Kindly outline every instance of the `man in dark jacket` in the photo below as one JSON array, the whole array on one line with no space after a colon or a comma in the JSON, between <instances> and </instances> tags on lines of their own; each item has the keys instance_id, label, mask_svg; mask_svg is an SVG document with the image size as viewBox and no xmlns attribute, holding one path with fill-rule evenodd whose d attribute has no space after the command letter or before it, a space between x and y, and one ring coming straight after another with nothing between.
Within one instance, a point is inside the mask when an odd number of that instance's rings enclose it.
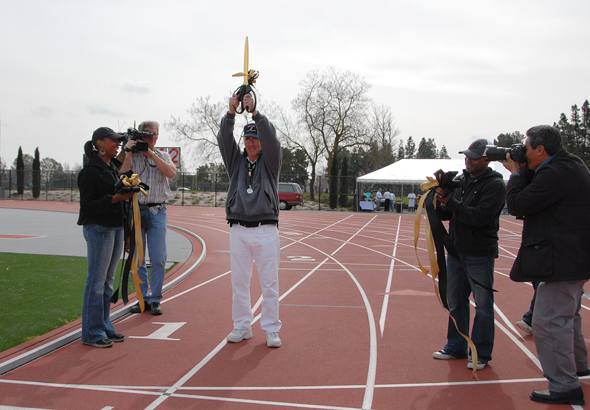
<instances>
[{"instance_id":1,"label":"man in dark jacket","mask_svg":"<svg viewBox=\"0 0 590 410\"><path fill-rule=\"evenodd\" d=\"M528 169L536 172L528 185L525 181L524 172L508 155L504 165L512 174L508 184L508 210L513 215L524 218L521 246L510 274L511 279L518 282L539 281L533 315L535 343L544 374L549 382L549 390L535 391L530 396L532 400L546 403L584 405L584 395L577 376L589 375L587 352L579 313L584 285L590 277L590 172L582 160L564 150L559 132L555 127L544 125L530 128L526 134L526 154Z\"/></svg>"},{"instance_id":2,"label":"man in dark jacket","mask_svg":"<svg viewBox=\"0 0 590 410\"><path fill-rule=\"evenodd\" d=\"M465 170L459 178L460 184L451 194L440 188L436 189L438 199L441 205L437 206L437 213L442 220L450 220L449 235L457 252L456 256L449 254L447 258L447 298L450 314L456 322L449 318L447 337L448 341L444 349L433 353L433 358L442 360L467 358L469 344L461 334L469 335L470 314L469 297L472 292L477 307L471 337L477 349L478 359L476 365L478 370L483 369L492 358L494 339L494 299L492 290L495 259L498 255L498 241L499 217L505 203L506 188L501 174L488 167L489 162L484 155L488 140L478 139L471 144L468 150L462 151L465 156ZM474 363L471 359L466 366L473 370Z\"/></svg>"},{"instance_id":3,"label":"man in dark jacket","mask_svg":"<svg viewBox=\"0 0 590 410\"><path fill-rule=\"evenodd\" d=\"M249 289L254 260L257 265L263 298L260 324L267 338L267 347L281 347L281 340L279 334L282 324L279 318L279 287L278 272L280 253L280 241L278 231L279 204L278 195L278 180L282 157L281 146L272 123L254 108L252 115L254 122L245 126L243 135L245 148L241 152L234 137L235 112L239 104L238 97L234 94L229 101L229 110L222 120L217 138L220 151L230 179L230 184L226 201L226 218L231 227L230 242L231 273L233 294L232 305L232 314L234 329L226 339L232 344L252 337L251 324L253 320ZM248 94L243 97L243 104L246 109L255 106L252 96Z\"/></svg>"}]
</instances>

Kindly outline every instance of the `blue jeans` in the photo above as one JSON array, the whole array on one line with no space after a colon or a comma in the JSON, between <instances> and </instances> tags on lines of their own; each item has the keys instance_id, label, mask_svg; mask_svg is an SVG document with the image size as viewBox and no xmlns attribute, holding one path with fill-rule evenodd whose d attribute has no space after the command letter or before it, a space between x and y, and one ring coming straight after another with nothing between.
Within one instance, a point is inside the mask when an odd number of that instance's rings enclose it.
<instances>
[{"instance_id":1,"label":"blue jeans","mask_svg":"<svg viewBox=\"0 0 590 410\"><path fill-rule=\"evenodd\" d=\"M84 292L82 322L82 342L92 343L108 337L116 332L110 320L110 301L113 291L113 284L117 265L122 256L124 241L124 227L114 228L93 224L83 226L83 234L87 244L87 255L88 275Z\"/></svg>"},{"instance_id":2,"label":"blue jeans","mask_svg":"<svg viewBox=\"0 0 590 410\"><path fill-rule=\"evenodd\" d=\"M447 285L447 298L451 315L455 318L459 331L465 335L469 336L470 312L469 296L472 292L475 303L475 316L471 335L471 339L477 348L478 359L487 362L491 360L495 334L494 313L494 297L492 292L474 284L467 274L478 282L492 289L494 281L493 277L495 258L491 257L477 257L462 255L460 260L448 254L447 261L448 280ZM467 342L456 329L453 321L449 318L446 350L458 357L465 357L469 351Z\"/></svg>"},{"instance_id":3,"label":"blue jeans","mask_svg":"<svg viewBox=\"0 0 590 410\"><path fill-rule=\"evenodd\" d=\"M151 211L147 211L149 222L147 228L142 227L142 236L144 255L144 260L138 271L138 274L141 281L140 287L145 303L159 302L162 298L162 292L166 271L167 249L166 239L167 229L167 221L166 208L162 208L156 215L152 215ZM145 261L146 251L146 241L151 264L151 272L149 284L151 291L149 293L148 284L148 275Z\"/></svg>"}]
</instances>

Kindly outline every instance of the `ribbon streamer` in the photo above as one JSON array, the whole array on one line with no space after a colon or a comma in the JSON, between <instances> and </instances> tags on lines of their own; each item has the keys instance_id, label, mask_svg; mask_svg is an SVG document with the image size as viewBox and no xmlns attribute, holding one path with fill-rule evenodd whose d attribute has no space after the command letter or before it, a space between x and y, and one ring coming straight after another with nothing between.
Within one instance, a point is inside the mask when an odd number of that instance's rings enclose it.
<instances>
[{"instance_id":1,"label":"ribbon streamer","mask_svg":"<svg viewBox=\"0 0 590 410\"><path fill-rule=\"evenodd\" d=\"M147 198L148 194L144 188L140 186L141 182L137 174L132 174L131 178L123 173L120 178L125 187L138 187L133 190L132 203L133 216L130 229L129 237L134 236L134 241L129 244L129 254L133 256L130 263L129 258L126 260L122 276L122 283L121 288L122 296L125 306L128 302L128 282L129 272L131 272L133 281L142 314L144 310L144 299L141 291L140 284L143 283L138 276L138 270L144 258L142 237L141 232L141 219L138 198L139 191ZM115 304L118 299L118 290L113 293L113 296L110 301ZM143 186L148 187L144 183Z\"/></svg>"},{"instance_id":2,"label":"ribbon streamer","mask_svg":"<svg viewBox=\"0 0 590 410\"><path fill-rule=\"evenodd\" d=\"M437 197L434 190L438 187L438 181L431 177L427 177L428 181L421 183L421 190L428 193L421 196L415 218L414 229L414 247L420 270L426 275L430 273L422 264L419 257L417 247L420 231L422 216L422 210L426 209L425 239L426 239L432 278L436 295L439 301L452 320L458 332L467 341L472 353L472 360L474 364L472 373L474 376L477 370L478 356L476 347L470 338L459 330L456 320L450 313L447 301L447 275L444 248L452 255L457 255L454 247L444 226L436 214ZM438 286L435 282L438 277Z\"/></svg>"}]
</instances>

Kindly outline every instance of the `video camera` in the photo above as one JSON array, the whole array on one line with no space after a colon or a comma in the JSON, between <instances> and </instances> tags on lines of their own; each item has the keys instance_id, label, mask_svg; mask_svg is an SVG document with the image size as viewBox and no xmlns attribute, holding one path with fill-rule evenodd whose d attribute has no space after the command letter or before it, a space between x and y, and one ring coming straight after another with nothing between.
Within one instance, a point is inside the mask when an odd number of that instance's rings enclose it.
<instances>
[{"instance_id":1,"label":"video camera","mask_svg":"<svg viewBox=\"0 0 590 410\"><path fill-rule=\"evenodd\" d=\"M511 148L499 147L492 145L487 145L482 157L486 157L490 161L504 161L506 158L506 154L510 154L512 160L517 163L521 163L526 162L526 147L522 144L512 144Z\"/></svg>"},{"instance_id":2,"label":"video camera","mask_svg":"<svg viewBox=\"0 0 590 410\"><path fill-rule=\"evenodd\" d=\"M118 133L125 138L125 143L130 140L135 140L136 142L135 146L131 148L124 147L125 151L130 151L134 153L142 152L146 152L149 148L149 144L142 139L146 138L150 139L153 138L153 133L150 131L140 131L134 128L128 128L127 133Z\"/></svg>"}]
</instances>

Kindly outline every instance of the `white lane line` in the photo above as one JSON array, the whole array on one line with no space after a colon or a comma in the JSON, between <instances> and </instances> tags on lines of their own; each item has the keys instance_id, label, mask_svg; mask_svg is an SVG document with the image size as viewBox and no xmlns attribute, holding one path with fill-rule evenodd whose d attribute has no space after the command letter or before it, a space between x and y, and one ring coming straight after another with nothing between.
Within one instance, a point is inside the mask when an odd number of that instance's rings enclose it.
<instances>
[{"instance_id":1,"label":"white lane line","mask_svg":"<svg viewBox=\"0 0 590 410\"><path fill-rule=\"evenodd\" d=\"M395 264L395 260L401 224L401 216L399 216L398 223L397 231L390 265L388 277L384 298L382 306L381 314L379 322L381 334L381 338L383 338L385 324L387 313L387 309L390 296L389 293L391 290L393 272Z\"/></svg>"},{"instance_id":2,"label":"white lane line","mask_svg":"<svg viewBox=\"0 0 590 410\"><path fill-rule=\"evenodd\" d=\"M164 393L148 406L144 410L154 410L192 377L203 367L227 344L227 340L224 338L222 342L206 356L192 369L182 377L172 386L168 389ZM322 265L329 259L327 258L286 292L279 300L281 300L290 293ZM224 276L232 271L229 271L191 289L191 291L205 284ZM334 225L346 220L353 216L351 215L317 231L320 232ZM303 239L313 236L314 232L305 237L284 246L280 249L282 250ZM257 309L262 302L262 294L252 309L253 313ZM260 317L260 314L253 320L252 324L256 322ZM188 292L186 290L183 294Z\"/></svg>"},{"instance_id":3,"label":"white lane line","mask_svg":"<svg viewBox=\"0 0 590 410\"><path fill-rule=\"evenodd\" d=\"M541 365L539 361L529 349L519 340L515 336L512 332L511 332L497 320L494 320L495 325L514 342L537 367L542 371ZM505 316L504 315L494 302L494 311L499 312L501 316ZM470 305L475 307L474 301L470 300Z\"/></svg>"},{"instance_id":4,"label":"white lane line","mask_svg":"<svg viewBox=\"0 0 590 410\"><path fill-rule=\"evenodd\" d=\"M156 395L161 394L161 391L170 388L170 386L124 386L102 385L89 385L37 382L17 380L0 379L0 384L26 385L31 386L85 390L92 390L122 393ZM300 386L245 386L241 387L227 386L201 386L179 387L177 391L230 391L286 391L309 390L342 390L363 389L367 386L361 383L356 385L322 385ZM404 383L382 384L376 384L374 388L396 388L435 387L499 384L528 383L546 382L548 380L543 377L536 378L493 380L472 380L449 382ZM585 377L580 380L587 380Z\"/></svg>"},{"instance_id":5,"label":"white lane line","mask_svg":"<svg viewBox=\"0 0 590 410\"><path fill-rule=\"evenodd\" d=\"M354 275L338 260L333 256L348 244L354 245L350 241L356 237L361 232L377 217L375 216L370 220L354 234L329 255L311 245L303 243L302 244L311 248L327 256L336 263L346 272L357 287L366 308L369 325L370 346L369 355L369 364L367 374L367 379L363 401L362 409L371 409L373 400L376 376L377 360L377 341L375 320L371 306L367 296L364 290Z\"/></svg>"},{"instance_id":6,"label":"white lane line","mask_svg":"<svg viewBox=\"0 0 590 410\"><path fill-rule=\"evenodd\" d=\"M81 338L81 327L63 336L43 344L36 348L4 362L0 363L0 376L41 357L49 354ZM201 243L203 249L198 259L180 275L175 279L164 285L163 292L167 292L195 271L200 266L204 259L206 254L206 245L202 238L195 233L180 227L168 224L167 226L184 232L194 237L197 241ZM110 314L111 321L115 322L119 319L129 314L131 307L129 304Z\"/></svg>"},{"instance_id":7,"label":"white lane line","mask_svg":"<svg viewBox=\"0 0 590 410\"><path fill-rule=\"evenodd\" d=\"M520 334L514 326L503 312L497 305L498 304L494 303L494 309L496 312L504 322L509 329L511 330L519 337L524 341L525 341L524 337Z\"/></svg>"}]
</instances>

